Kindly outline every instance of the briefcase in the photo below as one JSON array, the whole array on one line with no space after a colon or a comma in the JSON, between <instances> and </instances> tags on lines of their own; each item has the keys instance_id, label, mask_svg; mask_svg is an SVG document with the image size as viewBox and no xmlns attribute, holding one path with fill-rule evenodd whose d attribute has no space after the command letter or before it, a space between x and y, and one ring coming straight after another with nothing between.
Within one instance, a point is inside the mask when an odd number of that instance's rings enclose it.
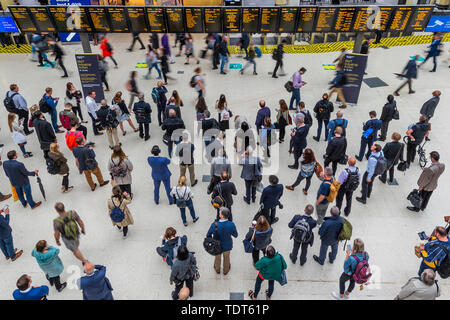
<instances>
[{"instance_id":1,"label":"briefcase","mask_svg":"<svg viewBox=\"0 0 450 320\"><path fill-rule=\"evenodd\" d=\"M420 195L418 190L416 189L414 189L407 197L407 198L415 208L421 208L422 203L422 199Z\"/></svg>"}]
</instances>

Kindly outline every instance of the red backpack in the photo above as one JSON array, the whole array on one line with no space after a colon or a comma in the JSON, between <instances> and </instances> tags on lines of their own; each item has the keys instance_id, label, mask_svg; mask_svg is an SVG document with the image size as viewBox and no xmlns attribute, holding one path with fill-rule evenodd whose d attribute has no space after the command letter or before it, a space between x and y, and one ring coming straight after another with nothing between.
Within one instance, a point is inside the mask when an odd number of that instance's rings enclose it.
<instances>
[{"instance_id":1,"label":"red backpack","mask_svg":"<svg viewBox=\"0 0 450 320\"><path fill-rule=\"evenodd\" d=\"M70 130L71 129L70 120L69 116L66 114L60 113L60 120L61 124L66 130Z\"/></svg>"},{"instance_id":2,"label":"red backpack","mask_svg":"<svg viewBox=\"0 0 450 320\"><path fill-rule=\"evenodd\" d=\"M83 136L82 132L78 131L72 132L73 131L68 131L66 134L66 143L68 148L72 151L74 147L78 146L77 142L76 144L76 140L79 136Z\"/></svg>"},{"instance_id":3,"label":"red backpack","mask_svg":"<svg viewBox=\"0 0 450 320\"><path fill-rule=\"evenodd\" d=\"M366 255L365 251L363 255L363 259L361 262L359 259L356 255L352 255L352 256L357 262L358 263L356 267L355 271L352 276L353 280L358 284L363 284L367 283L370 279L372 275L366 256Z\"/></svg>"}]
</instances>

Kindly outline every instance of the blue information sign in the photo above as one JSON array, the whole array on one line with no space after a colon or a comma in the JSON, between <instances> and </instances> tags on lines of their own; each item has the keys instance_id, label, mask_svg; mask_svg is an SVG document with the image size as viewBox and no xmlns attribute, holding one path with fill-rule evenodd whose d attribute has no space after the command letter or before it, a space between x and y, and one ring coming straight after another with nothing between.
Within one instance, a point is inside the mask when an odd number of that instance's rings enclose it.
<instances>
[{"instance_id":1,"label":"blue information sign","mask_svg":"<svg viewBox=\"0 0 450 320\"><path fill-rule=\"evenodd\" d=\"M432 16L425 30L427 32L450 32L450 16Z\"/></svg>"},{"instance_id":2,"label":"blue information sign","mask_svg":"<svg viewBox=\"0 0 450 320\"><path fill-rule=\"evenodd\" d=\"M8 16L0 16L0 33L7 33L11 32L12 33L19 32L19 31L12 17Z\"/></svg>"}]
</instances>

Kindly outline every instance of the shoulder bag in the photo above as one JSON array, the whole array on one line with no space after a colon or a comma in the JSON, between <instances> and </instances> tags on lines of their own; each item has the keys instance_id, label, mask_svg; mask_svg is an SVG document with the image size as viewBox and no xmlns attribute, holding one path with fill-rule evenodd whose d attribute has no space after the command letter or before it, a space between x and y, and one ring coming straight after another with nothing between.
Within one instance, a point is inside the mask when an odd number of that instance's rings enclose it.
<instances>
[{"instance_id":1,"label":"shoulder bag","mask_svg":"<svg viewBox=\"0 0 450 320\"><path fill-rule=\"evenodd\" d=\"M254 239L256 231L256 228L254 228L253 234L250 240L246 239L243 240L244 249L246 253L251 253L253 251L254 247Z\"/></svg>"}]
</instances>

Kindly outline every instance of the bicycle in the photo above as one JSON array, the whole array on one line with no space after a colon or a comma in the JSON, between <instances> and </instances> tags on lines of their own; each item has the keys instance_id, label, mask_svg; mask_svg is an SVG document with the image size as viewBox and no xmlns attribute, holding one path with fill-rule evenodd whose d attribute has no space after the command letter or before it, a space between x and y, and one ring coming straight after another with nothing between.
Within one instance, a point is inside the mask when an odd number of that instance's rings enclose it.
<instances>
[{"instance_id":1,"label":"bicycle","mask_svg":"<svg viewBox=\"0 0 450 320\"><path fill-rule=\"evenodd\" d=\"M425 137L424 142L422 145L418 145L417 148L417 153L419 157L419 167L420 165L421 169L424 169L428 162L427 156L426 155L426 151L424 148L424 147L428 141L430 141L431 140L427 137ZM408 145L408 136L405 136L403 139L406 145L407 143Z\"/></svg>"}]
</instances>

